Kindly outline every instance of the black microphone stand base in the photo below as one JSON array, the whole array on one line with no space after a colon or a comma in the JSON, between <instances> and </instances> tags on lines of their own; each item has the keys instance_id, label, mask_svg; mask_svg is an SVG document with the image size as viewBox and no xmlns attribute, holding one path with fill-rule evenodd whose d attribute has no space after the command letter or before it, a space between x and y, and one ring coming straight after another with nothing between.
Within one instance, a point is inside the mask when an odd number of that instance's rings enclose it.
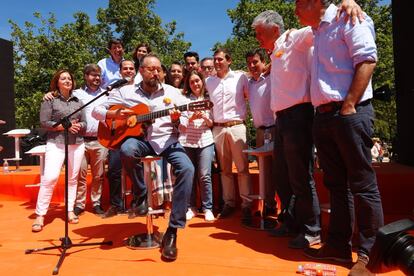
<instances>
[{"instance_id":1,"label":"black microphone stand base","mask_svg":"<svg viewBox=\"0 0 414 276\"><path fill-rule=\"evenodd\" d=\"M66 256L66 250L75 247L83 246L100 245L112 245L112 241L92 243L73 244L68 235L69 230L68 223L69 218L68 217L68 153L69 129L72 125L69 119L71 115L79 111L91 102L78 109L72 113L63 118L53 126L55 127L61 124L64 128L65 154L65 158L64 162L65 166L65 233L64 237L60 238L61 245L42 248L36 249L29 249L25 250L25 254L42 251L54 249L61 249L61 254L58 262L53 271L52 275L57 275L62 264ZM90 102L94 101L97 97L92 101Z\"/></svg>"},{"instance_id":2,"label":"black microphone stand base","mask_svg":"<svg viewBox=\"0 0 414 276\"><path fill-rule=\"evenodd\" d=\"M37 252L55 249L61 249L61 254L57 264L54 269L52 274L57 275L66 255L67 248L68 249L69 249L73 247L90 246L103 245L110 245L108 246L114 245L112 241L101 242L91 243L87 243L73 244L69 237L62 237L61 239L60 237L61 244L59 245L46 247L42 248L30 249L25 250L25 254L29 254Z\"/></svg>"}]
</instances>

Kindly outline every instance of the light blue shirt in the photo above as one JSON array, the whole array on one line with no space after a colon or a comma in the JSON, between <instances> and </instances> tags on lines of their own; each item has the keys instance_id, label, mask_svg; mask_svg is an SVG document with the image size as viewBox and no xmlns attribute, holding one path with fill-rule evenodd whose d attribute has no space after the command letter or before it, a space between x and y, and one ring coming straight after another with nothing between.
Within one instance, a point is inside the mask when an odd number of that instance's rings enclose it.
<instances>
[{"instance_id":1,"label":"light blue shirt","mask_svg":"<svg viewBox=\"0 0 414 276\"><path fill-rule=\"evenodd\" d=\"M102 96L83 109L85 110L86 124L87 124L86 129L84 136L93 137L97 136L99 121L92 116L92 112L95 106L97 106L107 101L108 96ZM100 88L95 91L91 91L87 86L73 91L73 95L77 97L82 103L84 105L92 100L104 91Z\"/></svg>"},{"instance_id":2,"label":"light blue shirt","mask_svg":"<svg viewBox=\"0 0 414 276\"><path fill-rule=\"evenodd\" d=\"M189 103L190 100L185 97L178 89L166 84L160 85L158 91L149 94L144 91L140 85L132 84L121 87L119 90L115 89L110 93L108 100L93 110L94 117L99 120L104 120L106 116L106 112L109 107L115 105L120 104L128 108L140 104L144 104L148 106L151 112L162 110L171 109L176 105L178 106ZM178 130L171 122L170 116L169 116L167 111L167 115L156 119L148 128L146 140L148 141L156 153L159 154L171 145L178 142Z\"/></svg>"},{"instance_id":3,"label":"light blue shirt","mask_svg":"<svg viewBox=\"0 0 414 276\"><path fill-rule=\"evenodd\" d=\"M270 109L271 87L271 81L270 75L265 76L261 75L257 81L252 78L249 79L248 84L248 92L249 104L252 115L254 126L257 128L261 126L267 127L273 125L274 125L274 112Z\"/></svg>"},{"instance_id":4,"label":"light blue shirt","mask_svg":"<svg viewBox=\"0 0 414 276\"><path fill-rule=\"evenodd\" d=\"M122 78L120 74L120 64L115 62L112 58L113 57L109 57L99 61L97 65L101 68L101 87L105 89L108 85L117 80Z\"/></svg>"},{"instance_id":5,"label":"light blue shirt","mask_svg":"<svg viewBox=\"0 0 414 276\"><path fill-rule=\"evenodd\" d=\"M360 63L366 61L377 61L377 50L375 42L375 34L374 25L372 19L366 15L363 22L358 21L354 26L351 21L345 23L344 12L337 22L335 18L337 10L336 6L331 4L325 13L319 25L318 29L314 30L314 52L311 71L311 93L312 105L317 106L334 101L343 101L347 95L355 73L355 66ZM361 102L366 100L372 98L372 87L370 81L360 101Z\"/></svg>"}]
</instances>

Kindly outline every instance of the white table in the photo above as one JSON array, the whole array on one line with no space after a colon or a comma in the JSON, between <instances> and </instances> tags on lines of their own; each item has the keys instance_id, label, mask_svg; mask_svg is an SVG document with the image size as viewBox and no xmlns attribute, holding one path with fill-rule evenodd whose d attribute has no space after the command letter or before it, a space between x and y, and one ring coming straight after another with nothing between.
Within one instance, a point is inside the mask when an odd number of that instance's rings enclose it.
<instances>
[{"instance_id":1,"label":"white table","mask_svg":"<svg viewBox=\"0 0 414 276\"><path fill-rule=\"evenodd\" d=\"M30 134L30 130L28 129L15 129L2 134L10 137L14 137L15 141L15 157L11 158L4 158L5 160L10 161L15 161L16 163L16 167L15 171L19 171L20 169L19 170L20 161L22 160L20 156L20 138L21 138Z\"/></svg>"},{"instance_id":2,"label":"white table","mask_svg":"<svg viewBox=\"0 0 414 276\"><path fill-rule=\"evenodd\" d=\"M266 181L266 174L265 172L269 169L265 161L265 157L273 155L273 142L271 143L265 144L259 148L251 149L244 150L243 152L253 156L256 156L258 160L259 172L259 195L249 195L246 199L251 201L254 200L258 200L259 203L260 219L259 223L255 223L253 220L251 224L245 226L249 228L253 228L259 230L265 230L270 229L275 227L277 223L275 220L268 219L265 224L265 219L263 214L264 210L264 203L266 191L265 183Z\"/></svg>"}]
</instances>

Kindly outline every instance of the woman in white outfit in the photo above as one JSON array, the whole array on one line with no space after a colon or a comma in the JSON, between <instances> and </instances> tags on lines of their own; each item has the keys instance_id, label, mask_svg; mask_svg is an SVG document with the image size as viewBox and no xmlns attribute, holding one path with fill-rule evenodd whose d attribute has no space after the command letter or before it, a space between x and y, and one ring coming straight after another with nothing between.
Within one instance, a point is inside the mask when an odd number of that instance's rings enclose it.
<instances>
[{"instance_id":1,"label":"woman in white outfit","mask_svg":"<svg viewBox=\"0 0 414 276\"><path fill-rule=\"evenodd\" d=\"M42 102L40 113L40 126L48 131L45 158L45 170L41 182L35 212L37 216L32 226L32 231L37 232L41 231L44 225L44 216L46 215L53 193L54 188L58 180L65 157L64 128L61 124L54 128L53 125L65 116L79 108L82 104L80 100L71 94L76 85L72 74L66 70L60 70L56 72L51 81L50 88L54 95L52 100ZM69 118L72 125L69 129L68 150L68 215L69 223L78 223L80 219L73 213L74 203L76 198L77 180L80 167L84 153L84 145L81 133L86 127L85 119L82 112L78 112Z\"/></svg>"}]
</instances>

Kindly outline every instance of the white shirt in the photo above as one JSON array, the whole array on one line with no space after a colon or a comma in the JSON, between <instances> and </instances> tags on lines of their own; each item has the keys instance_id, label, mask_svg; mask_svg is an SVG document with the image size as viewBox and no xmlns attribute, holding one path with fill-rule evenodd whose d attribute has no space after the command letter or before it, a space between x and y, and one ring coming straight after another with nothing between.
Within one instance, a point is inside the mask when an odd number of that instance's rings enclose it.
<instances>
[{"instance_id":1,"label":"white shirt","mask_svg":"<svg viewBox=\"0 0 414 276\"><path fill-rule=\"evenodd\" d=\"M271 97L271 109L275 112L280 111L295 105L308 102L311 102L310 93L310 75L311 49L313 41L313 35L310 27L306 27L301 29L290 32L287 40L286 37L288 30L275 41L274 49L271 55L271 86L272 90Z\"/></svg>"},{"instance_id":2,"label":"white shirt","mask_svg":"<svg viewBox=\"0 0 414 276\"><path fill-rule=\"evenodd\" d=\"M159 85L159 90L150 94L143 91L141 86L133 84L124 86L109 95L108 101L95 108L93 112L94 117L102 121L106 116L106 110L111 106L118 104L120 104L128 108L140 104L144 104L148 106L151 112L169 109L174 107L174 104L178 106L186 104L190 101L178 91L180 90L166 84ZM171 145L178 142L178 131L171 122L170 116L167 115L156 119L148 128L146 140L150 143L156 154L159 154Z\"/></svg>"},{"instance_id":3,"label":"white shirt","mask_svg":"<svg viewBox=\"0 0 414 276\"><path fill-rule=\"evenodd\" d=\"M85 112L86 124L86 130L84 136L93 137L97 136L99 121L92 116L92 112L95 107L107 101L108 96L102 96L84 108ZM83 105L87 104L89 102L95 98L104 91L100 88L95 91L91 91L87 86L73 91L73 95L80 99Z\"/></svg>"},{"instance_id":4,"label":"white shirt","mask_svg":"<svg viewBox=\"0 0 414 276\"><path fill-rule=\"evenodd\" d=\"M261 126L267 127L273 125L274 125L274 112L270 109L271 86L271 80L270 75L265 76L261 75L257 81L253 78L249 78L248 85L248 89L249 105L252 115L254 126L257 128Z\"/></svg>"},{"instance_id":5,"label":"white shirt","mask_svg":"<svg viewBox=\"0 0 414 276\"><path fill-rule=\"evenodd\" d=\"M109 57L99 61L97 65L101 68L101 87L105 89L108 85L117 80L122 78L120 74L120 64L115 62L112 58L113 57Z\"/></svg>"},{"instance_id":6,"label":"white shirt","mask_svg":"<svg viewBox=\"0 0 414 276\"><path fill-rule=\"evenodd\" d=\"M141 72L137 72L137 73L134 79L134 84L139 84L143 79L141 74L139 73Z\"/></svg>"},{"instance_id":7,"label":"white shirt","mask_svg":"<svg viewBox=\"0 0 414 276\"><path fill-rule=\"evenodd\" d=\"M246 118L246 102L245 100L248 96L248 82L247 78L243 72L238 72L230 70L226 76L222 79L216 76L211 76L206 79L206 87L209 93L210 100L214 104L213 109L213 121L219 123L223 123L235 120L239 120L244 121Z\"/></svg>"},{"instance_id":8,"label":"white shirt","mask_svg":"<svg viewBox=\"0 0 414 276\"><path fill-rule=\"evenodd\" d=\"M201 118L190 121L189 119L193 114L192 110L188 112L182 113L181 124L179 128L180 132L179 141L184 147L199 148L203 148L210 145L214 143L213 135L211 129L207 125L204 119ZM202 100L197 98L194 95L190 95L189 99L193 102L195 101ZM209 110L205 110L206 115L211 119L211 114Z\"/></svg>"}]
</instances>

